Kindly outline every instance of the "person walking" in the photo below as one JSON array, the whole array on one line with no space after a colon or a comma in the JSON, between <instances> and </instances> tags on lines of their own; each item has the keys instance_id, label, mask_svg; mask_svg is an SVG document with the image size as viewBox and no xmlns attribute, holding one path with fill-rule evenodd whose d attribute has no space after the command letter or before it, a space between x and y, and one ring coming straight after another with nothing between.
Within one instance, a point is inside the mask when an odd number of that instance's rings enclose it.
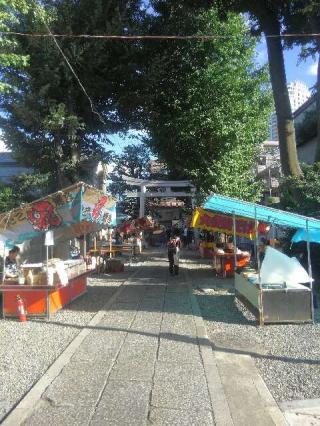
<instances>
[{"instance_id":1,"label":"person walking","mask_svg":"<svg viewBox=\"0 0 320 426\"><path fill-rule=\"evenodd\" d=\"M178 242L176 238L171 238L168 243L167 248L168 246L168 249L169 271L171 275L178 275L179 271L179 259L180 239Z\"/></svg>"}]
</instances>

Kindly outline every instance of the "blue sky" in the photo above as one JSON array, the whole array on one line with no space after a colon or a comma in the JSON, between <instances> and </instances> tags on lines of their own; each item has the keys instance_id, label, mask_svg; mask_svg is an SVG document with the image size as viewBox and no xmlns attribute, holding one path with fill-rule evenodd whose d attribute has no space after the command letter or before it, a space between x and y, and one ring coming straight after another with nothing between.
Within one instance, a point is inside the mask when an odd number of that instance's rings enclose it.
<instances>
[{"instance_id":1,"label":"blue sky","mask_svg":"<svg viewBox=\"0 0 320 426\"><path fill-rule=\"evenodd\" d=\"M317 61L315 61L311 58L308 58L307 61L299 61L299 55L300 47L295 47L292 49L284 51L285 63L288 84L293 81L298 80L303 82L310 88L315 85L316 81L317 69ZM267 50L265 40L257 45L257 57L258 63L263 64L268 62L267 54Z\"/></svg>"}]
</instances>

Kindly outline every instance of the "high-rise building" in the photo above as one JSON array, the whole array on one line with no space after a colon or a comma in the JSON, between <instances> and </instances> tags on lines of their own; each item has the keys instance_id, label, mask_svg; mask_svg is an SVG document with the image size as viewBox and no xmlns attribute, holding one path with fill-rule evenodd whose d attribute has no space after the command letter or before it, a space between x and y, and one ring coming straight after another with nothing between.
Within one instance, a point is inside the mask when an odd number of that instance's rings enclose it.
<instances>
[{"instance_id":1,"label":"high-rise building","mask_svg":"<svg viewBox=\"0 0 320 426\"><path fill-rule=\"evenodd\" d=\"M293 113L303 104L308 100L311 94L307 86L303 82L299 81L294 81L288 85L289 96L291 107ZM270 121L269 132L270 140L278 140L277 117L275 112L273 112L270 117Z\"/></svg>"}]
</instances>

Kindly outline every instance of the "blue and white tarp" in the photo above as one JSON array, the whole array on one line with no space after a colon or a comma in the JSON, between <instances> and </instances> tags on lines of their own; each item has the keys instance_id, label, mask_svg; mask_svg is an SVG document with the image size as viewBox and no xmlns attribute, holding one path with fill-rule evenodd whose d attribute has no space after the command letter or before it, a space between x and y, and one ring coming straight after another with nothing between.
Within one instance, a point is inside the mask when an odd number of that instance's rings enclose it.
<instances>
[{"instance_id":1,"label":"blue and white tarp","mask_svg":"<svg viewBox=\"0 0 320 426\"><path fill-rule=\"evenodd\" d=\"M307 217L297 214L276 209L253 203L215 194L208 197L203 207L207 210L215 211L247 218L256 219L259 221L285 227L306 229L308 223L309 230L316 230L320 232L320 220L311 217Z\"/></svg>"}]
</instances>

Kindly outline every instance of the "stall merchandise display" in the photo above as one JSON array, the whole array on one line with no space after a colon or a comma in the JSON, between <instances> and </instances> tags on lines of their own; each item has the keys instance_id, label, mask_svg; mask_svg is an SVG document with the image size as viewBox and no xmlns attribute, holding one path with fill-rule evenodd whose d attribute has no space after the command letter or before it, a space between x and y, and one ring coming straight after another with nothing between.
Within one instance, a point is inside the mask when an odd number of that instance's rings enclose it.
<instances>
[{"instance_id":1,"label":"stall merchandise display","mask_svg":"<svg viewBox=\"0 0 320 426\"><path fill-rule=\"evenodd\" d=\"M235 266L235 259L233 253L226 253L221 250L221 252L218 251L213 253L213 266L216 273L221 275L223 278L227 278L234 277ZM244 252L242 253L238 253L236 257L237 257L237 268L241 268L248 265L251 257L249 253Z\"/></svg>"},{"instance_id":2,"label":"stall merchandise display","mask_svg":"<svg viewBox=\"0 0 320 426\"><path fill-rule=\"evenodd\" d=\"M48 262L48 265L40 263L36 264L24 264L21 268L22 272L18 279L14 279L6 280L0 289L3 294L2 300L4 317L17 316L17 298L19 297L23 299L28 316L46 316L47 318L68 303L87 292L86 283L87 277L90 272L84 260L68 260L64 262L59 259L53 259Z\"/></svg>"}]
</instances>

